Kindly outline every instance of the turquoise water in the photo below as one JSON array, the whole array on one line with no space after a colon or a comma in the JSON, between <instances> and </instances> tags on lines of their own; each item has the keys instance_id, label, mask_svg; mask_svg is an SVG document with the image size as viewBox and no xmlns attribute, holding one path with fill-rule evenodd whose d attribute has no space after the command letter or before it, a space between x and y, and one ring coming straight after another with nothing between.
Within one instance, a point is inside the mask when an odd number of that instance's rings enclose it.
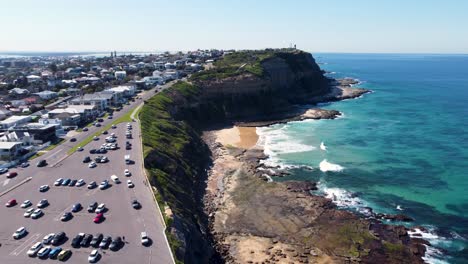
<instances>
[{"instance_id":1,"label":"turquoise water","mask_svg":"<svg viewBox=\"0 0 468 264\"><path fill-rule=\"evenodd\" d=\"M294 179L320 180L321 191L330 196L334 194L338 205L356 210L369 205L377 212L402 213L415 218L415 224L429 228L430 232L423 235L435 245L430 250L428 261L435 262L442 260L452 263L468 261L466 242L468 235L468 55L320 54L313 54L323 70L334 72L328 76L336 78L351 77L361 80L360 86L375 91L357 99L322 105L322 108L340 110L345 116L335 120L325 120L296 122L258 129L260 140L271 157L267 162L292 168ZM321 141L327 148L326 152L320 149ZM324 172L326 165L325 158L331 170ZM303 169L304 165L313 169Z\"/></svg>"}]
</instances>

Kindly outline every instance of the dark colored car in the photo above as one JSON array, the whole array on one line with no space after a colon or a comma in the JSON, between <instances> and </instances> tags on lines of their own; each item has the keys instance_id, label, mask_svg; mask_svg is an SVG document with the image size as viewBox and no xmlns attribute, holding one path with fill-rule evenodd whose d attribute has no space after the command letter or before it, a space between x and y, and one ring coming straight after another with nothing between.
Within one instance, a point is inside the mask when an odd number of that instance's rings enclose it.
<instances>
[{"instance_id":1,"label":"dark colored car","mask_svg":"<svg viewBox=\"0 0 468 264\"><path fill-rule=\"evenodd\" d=\"M72 212L78 212L82 209L82 205L79 203L75 203L77 204L74 204L72 208Z\"/></svg>"},{"instance_id":2,"label":"dark colored car","mask_svg":"<svg viewBox=\"0 0 468 264\"><path fill-rule=\"evenodd\" d=\"M90 149L89 152L91 154L96 154L96 151L98 150L94 149Z\"/></svg>"},{"instance_id":3,"label":"dark colored car","mask_svg":"<svg viewBox=\"0 0 468 264\"><path fill-rule=\"evenodd\" d=\"M131 203L133 208L136 209L140 209L141 208L141 204L136 200L133 200Z\"/></svg>"},{"instance_id":4,"label":"dark colored car","mask_svg":"<svg viewBox=\"0 0 468 264\"><path fill-rule=\"evenodd\" d=\"M106 131L105 129L102 133L102 134L107 135L108 133L107 129Z\"/></svg>"},{"instance_id":5,"label":"dark colored car","mask_svg":"<svg viewBox=\"0 0 468 264\"><path fill-rule=\"evenodd\" d=\"M76 138L72 138L71 137L70 142L76 142L78 140Z\"/></svg>"},{"instance_id":6,"label":"dark colored car","mask_svg":"<svg viewBox=\"0 0 468 264\"><path fill-rule=\"evenodd\" d=\"M83 238L80 244L81 247L88 247L93 237L91 234L86 234Z\"/></svg>"},{"instance_id":7,"label":"dark colored car","mask_svg":"<svg viewBox=\"0 0 468 264\"><path fill-rule=\"evenodd\" d=\"M39 167L43 167L47 165L47 164L46 160L41 160L36 164L38 168Z\"/></svg>"},{"instance_id":8,"label":"dark colored car","mask_svg":"<svg viewBox=\"0 0 468 264\"><path fill-rule=\"evenodd\" d=\"M86 126L85 129L84 127L82 131L86 131L85 132L89 130Z\"/></svg>"},{"instance_id":9,"label":"dark colored car","mask_svg":"<svg viewBox=\"0 0 468 264\"><path fill-rule=\"evenodd\" d=\"M93 247L98 247L100 243L103 238L103 234L101 233L99 233L95 235L92 240L90 244Z\"/></svg>"},{"instance_id":10,"label":"dark colored car","mask_svg":"<svg viewBox=\"0 0 468 264\"><path fill-rule=\"evenodd\" d=\"M18 175L17 172L10 172L6 174L6 178L13 178L17 176Z\"/></svg>"},{"instance_id":11,"label":"dark colored car","mask_svg":"<svg viewBox=\"0 0 468 264\"><path fill-rule=\"evenodd\" d=\"M77 181L78 180L75 179L71 180L69 184L67 185L71 187L75 186L75 185Z\"/></svg>"},{"instance_id":12,"label":"dark colored car","mask_svg":"<svg viewBox=\"0 0 468 264\"><path fill-rule=\"evenodd\" d=\"M107 237L104 237L99 245L100 248L103 249L107 248L112 239L110 236L105 236Z\"/></svg>"},{"instance_id":13,"label":"dark colored car","mask_svg":"<svg viewBox=\"0 0 468 264\"><path fill-rule=\"evenodd\" d=\"M63 186L67 186L71 181L71 179L70 179L66 178L68 179L63 180L61 185Z\"/></svg>"},{"instance_id":14,"label":"dark colored car","mask_svg":"<svg viewBox=\"0 0 468 264\"><path fill-rule=\"evenodd\" d=\"M105 121L101 118L100 118L96 121L101 122Z\"/></svg>"},{"instance_id":15,"label":"dark colored car","mask_svg":"<svg viewBox=\"0 0 468 264\"><path fill-rule=\"evenodd\" d=\"M98 205L98 203L96 202L91 203L88 207L87 210L89 213L93 213L96 209Z\"/></svg>"},{"instance_id":16,"label":"dark colored car","mask_svg":"<svg viewBox=\"0 0 468 264\"><path fill-rule=\"evenodd\" d=\"M80 244L83 239L85 235L86 234L81 233L79 234L73 238L72 243L71 241L71 246L75 248L79 248L80 246Z\"/></svg>"},{"instance_id":17,"label":"dark colored car","mask_svg":"<svg viewBox=\"0 0 468 264\"><path fill-rule=\"evenodd\" d=\"M73 216L71 212L65 212L61 218L61 221L69 221Z\"/></svg>"},{"instance_id":18,"label":"dark colored car","mask_svg":"<svg viewBox=\"0 0 468 264\"><path fill-rule=\"evenodd\" d=\"M109 246L109 249L113 251L117 251L121 247L122 243L122 238L119 236L117 236L117 237L113 239Z\"/></svg>"},{"instance_id":19,"label":"dark colored car","mask_svg":"<svg viewBox=\"0 0 468 264\"><path fill-rule=\"evenodd\" d=\"M56 246L60 244L66 237L66 236L64 232L58 232L60 233L56 233L53 238L51 242L52 245Z\"/></svg>"},{"instance_id":20,"label":"dark colored car","mask_svg":"<svg viewBox=\"0 0 468 264\"><path fill-rule=\"evenodd\" d=\"M126 150L131 150L131 145L126 145Z\"/></svg>"},{"instance_id":21,"label":"dark colored car","mask_svg":"<svg viewBox=\"0 0 468 264\"><path fill-rule=\"evenodd\" d=\"M50 259L54 259L57 258L58 254L62 251L62 248L61 247L57 247L55 248L54 248L50 251L48 256Z\"/></svg>"},{"instance_id":22,"label":"dark colored car","mask_svg":"<svg viewBox=\"0 0 468 264\"><path fill-rule=\"evenodd\" d=\"M88 156L86 156L83 160L82 162L85 163L87 163L91 161L91 158Z\"/></svg>"},{"instance_id":23,"label":"dark colored car","mask_svg":"<svg viewBox=\"0 0 468 264\"><path fill-rule=\"evenodd\" d=\"M2 174L8 172L8 168L0 168L0 174Z\"/></svg>"},{"instance_id":24,"label":"dark colored car","mask_svg":"<svg viewBox=\"0 0 468 264\"><path fill-rule=\"evenodd\" d=\"M16 205L17 203L18 202L14 199L9 200L6 204L5 203L6 207L11 207Z\"/></svg>"}]
</instances>

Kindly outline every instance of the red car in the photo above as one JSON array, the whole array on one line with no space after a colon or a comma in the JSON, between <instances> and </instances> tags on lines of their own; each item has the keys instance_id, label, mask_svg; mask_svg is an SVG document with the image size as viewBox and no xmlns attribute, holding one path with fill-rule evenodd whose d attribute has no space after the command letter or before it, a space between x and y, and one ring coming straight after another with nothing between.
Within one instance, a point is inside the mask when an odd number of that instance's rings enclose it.
<instances>
[{"instance_id":1,"label":"red car","mask_svg":"<svg viewBox=\"0 0 468 264\"><path fill-rule=\"evenodd\" d=\"M9 200L6 204L5 203L6 207L11 207L16 205L17 203L18 202L14 199Z\"/></svg>"},{"instance_id":2,"label":"red car","mask_svg":"<svg viewBox=\"0 0 468 264\"><path fill-rule=\"evenodd\" d=\"M94 223L100 223L104 218L104 214L102 213L98 213L100 214L97 214L93 220Z\"/></svg>"},{"instance_id":3,"label":"red car","mask_svg":"<svg viewBox=\"0 0 468 264\"><path fill-rule=\"evenodd\" d=\"M17 176L18 175L17 172L10 172L6 174L6 177L9 178L13 178Z\"/></svg>"}]
</instances>

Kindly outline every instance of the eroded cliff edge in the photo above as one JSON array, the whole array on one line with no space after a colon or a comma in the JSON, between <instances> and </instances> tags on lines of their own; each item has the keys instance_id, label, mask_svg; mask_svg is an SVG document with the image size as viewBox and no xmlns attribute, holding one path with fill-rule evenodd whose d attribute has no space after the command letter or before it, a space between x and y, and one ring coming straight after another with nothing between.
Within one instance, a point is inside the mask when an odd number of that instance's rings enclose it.
<instances>
[{"instance_id":1,"label":"eroded cliff edge","mask_svg":"<svg viewBox=\"0 0 468 264\"><path fill-rule=\"evenodd\" d=\"M238 51L215 63L214 67L192 76L188 82L180 82L146 102L140 114L143 133L145 165L150 175L151 184L158 189L158 203L169 212L166 216L168 238L178 260L187 263L202 263L245 262L231 249L239 240L231 240L237 236L252 236L282 244L307 248L331 228L336 228L326 246L314 246L317 250L308 256L321 253L337 263L351 260L368 262L366 256L376 256L385 262L420 262L424 247L413 246L413 242L402 229L381 228L379 232L370 230L370 226L381 224L367 222L349 213L338 210L326 199L308 194L305 190L301 191L310 203L305 205L296 198L297 194L283 184L272 184L262 181L249 169L252 164L241 160L239 166L242 170L240 181L245 187L258 186L250 192L242 192L245 217L238 217L238 210L225 210L218 217L212 206L208 214L204 207L205 192L208 168L213 165L213 151L201 137L202 131L208 127L238 123L261 123L266 125L276 122L284 122L298 118L335 118L339 113L316 109L313 115L306 115L308 109L299 105L357 97L369 91L347 87L337 87L333 80L327 79L310 54L295 50ZM293 210L284 208L284 218L299 220L292 229L276 229L262 218L255 217L256 208L280 207L288 204L297 208ZM270 194L278 196L275 203L261 203L255 190L276 190ZM337 215L341 215L340 225L332 226L326 224ZM298 232L303 239L293 241L285 237L297 237L293 231ZM229 225L216 225L216 221L224 217ZM270 215L276 219L282 215ZM242 244L238 244L238 250L242 250ZM233 176L227 172L226 179ZM233 193L238 193L234 187Z\"/></svg>"}]
</instances>

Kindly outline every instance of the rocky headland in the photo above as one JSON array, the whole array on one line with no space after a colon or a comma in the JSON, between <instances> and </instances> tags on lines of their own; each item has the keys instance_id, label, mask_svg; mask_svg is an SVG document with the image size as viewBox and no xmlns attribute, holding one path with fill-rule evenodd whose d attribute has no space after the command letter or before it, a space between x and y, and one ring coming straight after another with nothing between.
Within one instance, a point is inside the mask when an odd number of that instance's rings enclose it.
<instances>
[{"instance_id":1,"label":"rocky headland","mask_svg":"<svg viewBox=\"0 0 468 264\"><path fill-rule=\"evenodd\" d=\"M402 226L386 225L379 222L383 215L359 216L350 212L337 209L331 200L311 193L317 186L312 182L270 182L271 177L286 175L287 171L264 167L259 161L267 158L262 149L256 146L256 140L244 140L242 136L226 141L221 138L229 138L238 133L255 137L254 127L308 119L337 118L340 111L319 109L318 103L341 100L358 97L370 91L353 87L358 81L349 79L335 80L327 78L309 53L296 50L264 50L235 52L214 63L214 67L191 76L188 82L179 82L169 89L147 101L140 115L142 123L145 163L152 184L157 190L157 198L159 205L172 213L165 215L168 228L166 232L177 261L191 263L343 263L355 262L376 263L421 263L425 249L423 240L410 238L406 229ZM224 129L222 137L219 129L239 125L234 132ZM394 216L395 220L403 220L403 216Z\"/></svg>"}]
</instances>

